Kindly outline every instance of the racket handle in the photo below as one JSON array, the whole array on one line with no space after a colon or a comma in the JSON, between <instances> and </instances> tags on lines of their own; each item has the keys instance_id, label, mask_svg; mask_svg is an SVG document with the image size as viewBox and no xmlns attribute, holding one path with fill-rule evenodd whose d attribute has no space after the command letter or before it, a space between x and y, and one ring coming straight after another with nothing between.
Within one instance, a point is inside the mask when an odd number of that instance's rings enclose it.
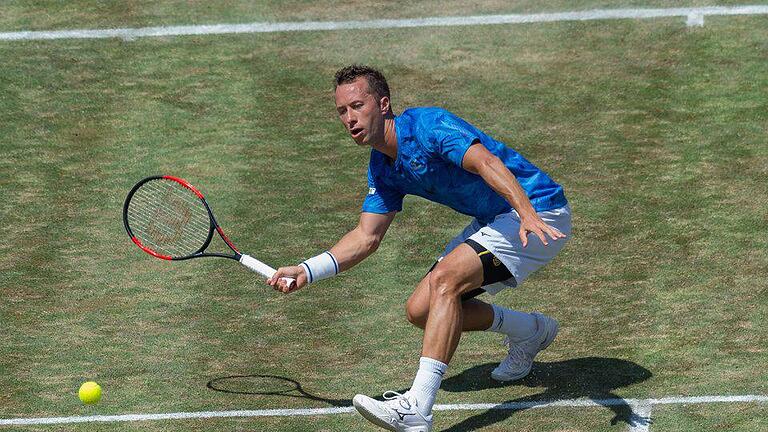
<instances>
[{"instance_id":1,"label":"racket handle","mask_svg":"<svg viewBox=\"0 0 768 432\"><path fill-rule=\"evenodd\" d=\"M240 258L239 262L253 271L267 278L271 278L276 272L276 270L264 263L255 258L246 254L242 254ZM289 286L295 283L295 279L291 278L282 278Z\"/></svg>"}]
</instances>

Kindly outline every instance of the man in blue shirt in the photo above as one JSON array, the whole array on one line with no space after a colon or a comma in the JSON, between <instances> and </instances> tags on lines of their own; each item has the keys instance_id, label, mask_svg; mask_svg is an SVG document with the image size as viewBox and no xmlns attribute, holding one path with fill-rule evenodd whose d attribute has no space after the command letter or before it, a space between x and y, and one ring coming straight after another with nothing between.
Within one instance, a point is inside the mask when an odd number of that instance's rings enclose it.
<instances>
[{"instance_id":1,"label":"man in blue shirt","mask_svg":"<svg viewBox=\"0 0 768 432\"><path fill-rule=\"evenodd\" d=\"M504 334L509 347L508 355L492 373L494 379L504 381L520 379L530 372L534 357L554 340L558 330L557 320L539 313L523 313L480 301L475 297L484 292L494 294L505 288L518 286L531 273L550 261L563 246L571 228L570 210L562 187L521 155L450 112L439 108L411 108L396 117L391 109L389 87L381 73L369 67L353 65L340 70L335 77L336 113L357 145L372 147L368 173L368 194L364 200L359 225L340 239L331 249L292 267L282 267L268 282L274 289L287 293L351 268L375 251L396 214L402 210L403 196L413 194L446 205L461 213L474 217L473 221L447 245L443 254L416 288L406 304L408 321L424 329L422 356L412 387L404 394L386 392L384 402L362 395L355 396L352 403L365 418L383 428L396 431L430 431L432 424L432 407L444 374L463 331L490 331ZM296 278L296 284L286 286L283 277Z\"/></svg>"}]
</instances>

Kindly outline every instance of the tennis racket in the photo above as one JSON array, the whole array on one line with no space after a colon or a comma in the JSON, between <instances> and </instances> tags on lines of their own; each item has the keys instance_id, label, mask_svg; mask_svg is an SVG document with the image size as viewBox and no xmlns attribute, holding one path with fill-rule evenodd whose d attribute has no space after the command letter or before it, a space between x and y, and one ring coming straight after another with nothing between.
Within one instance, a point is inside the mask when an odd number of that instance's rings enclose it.
<instances>
[{"instance_id":1,"label":"tennis racket","mask_svg":"<svg viewBox=\"0 0 768 432\"><path fill-rule=\"evenodd\" d=\"M168 260L184 260L203 257L221 257L236 260L251 270L267 278L273 277L276 270L255 258L239 251L223 232L202 193L183 179L171 176L150 176L139 181L128 194L123 207L123 219L125 228L132 241L145 252L157 258ZM216 232L233 253L205 252L214 236ZM284 278L289 287L295 281L291 278Z\"/></svg>"}]
</instances>

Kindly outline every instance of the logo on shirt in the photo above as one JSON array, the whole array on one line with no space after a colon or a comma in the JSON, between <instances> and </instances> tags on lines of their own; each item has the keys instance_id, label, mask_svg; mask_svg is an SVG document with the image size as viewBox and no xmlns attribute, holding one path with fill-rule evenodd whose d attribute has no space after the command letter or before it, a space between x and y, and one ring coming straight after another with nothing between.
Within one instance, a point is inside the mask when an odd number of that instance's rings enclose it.
<instances>
[{"instance_id":1,"label":"logo on shirt","mask_svg":"<svg viewBox=\"0 0 768 432\"><path fill-rule=\"evenodd\" d=\"M370 187L368 193L370 195L372 195L376 193L376 188L372 187Z\"/></svg>"},{"instance_id":2,"label":"logo on shirt","mask_svg":"<svg viewBox=\"0 0 768 432\"><path fill-rule=\"evenodd\" d=\"M417 160L414 159L410 161L410 165L413 170L418 170L424 167L424 164Z\"/></svg>"}]
</instances>

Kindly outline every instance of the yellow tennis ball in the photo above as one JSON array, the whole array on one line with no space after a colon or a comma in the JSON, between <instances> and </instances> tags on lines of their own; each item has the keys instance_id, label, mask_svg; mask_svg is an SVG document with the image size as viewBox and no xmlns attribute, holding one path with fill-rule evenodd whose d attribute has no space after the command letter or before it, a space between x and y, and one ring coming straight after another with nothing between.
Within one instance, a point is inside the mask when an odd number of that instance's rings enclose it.
<instances>
[{"instance_id":1,"label":"yellow tennis ball","mask_svg":"<svg viewBox=\"0 0 768 432\"><path fill-rule=\"evenodd\" d=\"M101 387L96 382L90 381L82 384L79 390L78 394L81 401L85 404L95 404L100 400L102 392Z\"/></svg>"}]
</instances>

